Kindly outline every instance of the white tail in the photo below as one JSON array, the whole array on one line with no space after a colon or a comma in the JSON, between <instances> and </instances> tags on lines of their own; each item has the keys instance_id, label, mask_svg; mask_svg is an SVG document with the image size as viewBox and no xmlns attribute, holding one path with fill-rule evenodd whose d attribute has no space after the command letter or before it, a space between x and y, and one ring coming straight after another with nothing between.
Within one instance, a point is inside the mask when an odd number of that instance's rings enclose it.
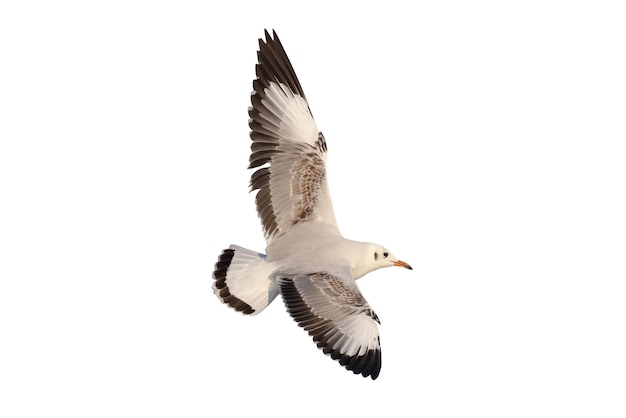
<instances>
[{"instance_id":1,"label":"white tail","mask_svg":"<svg viewBox=\"0 0 626 418\"><path fill-rule=\"evenodd\" d=\"M213 289L217 297L232 308L245 314L252 315L257 314L267 307L275 298L279 294L279 290L275 282L269 278L274 269L271 264L265 262L265 255L232 244L228 249L225 249L219 257L214 269L213 276L214 280Z\"/></svg>"}]
</instances>

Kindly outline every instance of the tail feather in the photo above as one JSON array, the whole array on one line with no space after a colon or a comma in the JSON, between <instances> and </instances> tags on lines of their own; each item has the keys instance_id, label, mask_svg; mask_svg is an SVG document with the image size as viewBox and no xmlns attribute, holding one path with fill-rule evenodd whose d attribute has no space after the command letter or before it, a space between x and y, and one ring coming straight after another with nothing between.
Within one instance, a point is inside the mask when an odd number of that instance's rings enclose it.
<instances>
[{"instance_id":1,"label":"tail feather","mask_svg":"<svg viewBox=\"0 0 626 418\"><path fill-rule=\"evenodd\" d=\"M232 308L245 314L252 315L258 314L272 302L278 294L279 290L275 282L269 278L273 270L273 266L265 261L265 255L232 244L228 249L225 249L219 257L214 269L213 276L214 280L213 289L217 297Z\"/></svg>"}]
</instances>

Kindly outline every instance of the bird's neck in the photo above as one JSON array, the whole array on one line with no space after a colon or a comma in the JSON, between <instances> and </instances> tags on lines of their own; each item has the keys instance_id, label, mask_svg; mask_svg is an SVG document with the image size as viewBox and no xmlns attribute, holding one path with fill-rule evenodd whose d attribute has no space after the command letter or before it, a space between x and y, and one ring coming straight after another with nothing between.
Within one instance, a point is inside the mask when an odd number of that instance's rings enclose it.
<instances>
[{"instance_id":1,"label":"bird's neck","mask_svg":"<svg viewBox=\"0 0 626 418\"><path fill-rule=\"evenodd\" d=\"M373 256L370 244L361 242L352 241L353 249L354 247L353 254L355 255L352 261L352 274L355 279L359 279L361 277L377 268L370 260Z\"/></svg>"}]
</instances>

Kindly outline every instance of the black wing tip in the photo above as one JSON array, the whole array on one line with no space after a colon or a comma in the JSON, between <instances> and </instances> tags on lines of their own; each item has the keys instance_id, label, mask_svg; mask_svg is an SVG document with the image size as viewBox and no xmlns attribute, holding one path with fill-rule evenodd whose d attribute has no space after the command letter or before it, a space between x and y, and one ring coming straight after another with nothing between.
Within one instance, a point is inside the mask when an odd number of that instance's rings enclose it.
<instances>
[{"instance_id":1,"label":"black wing tip","mask_svg":"<svg viewBox=\"0 0 626 418\"><path fill-rule=\"evenodd\" d=\"M272 81L287 85L295 93L306 99L302 88L284 48L275 30L272 28L272 35L266 28L264 31L265 39L259 37L259 48L257 52L257 60L256 71L257 79L253 84L254 91L261 94L263 89Z\"/></svg>"},{"instance_id":2,"label":"black wing tip","mask_svg":"<svg viewBox=\"0 0 626 418\"><path fill-rule=\"evenodd\" d=\"M264 30L265 42L266 43L273 41L280 42L278 38L278 36L275 30L276 29L271 29L271 36L269 31L266 27ZM258 38L260 39L258 40L263 42L263 38Z\"/></svg>"},{"instance_id":3,"label":"black wing tip","mask_svg":"<svg viewBox=\"0 0 626 418\"><path fill-rule=\"evenodd\" d=\"M358 356L359 355L350 356L336 352L330 352L326 354L330 355L335 360L339 361L340 364L355 374L360 374L365 378L369 377L373 380L377 379L381 370L382 364L381 349L369 349L364 355Z\"/></svg>"},{"instance_id":4,"label":"black wing tip","mask_svg":"<svg viewBox=\"0 0 626 418\"><path fill-rule=\"evenodd\" d=\"M271 44L275 43L279 45L281 49L283 48L279 38L275 30L273 28L271 31L271 35L268 29L264 29L264 38L262 37L258 39L259 43L259 50L257 54L258 55L262 53L262 50L268 47L271 47Z\"/></svg>"}]
</instances>

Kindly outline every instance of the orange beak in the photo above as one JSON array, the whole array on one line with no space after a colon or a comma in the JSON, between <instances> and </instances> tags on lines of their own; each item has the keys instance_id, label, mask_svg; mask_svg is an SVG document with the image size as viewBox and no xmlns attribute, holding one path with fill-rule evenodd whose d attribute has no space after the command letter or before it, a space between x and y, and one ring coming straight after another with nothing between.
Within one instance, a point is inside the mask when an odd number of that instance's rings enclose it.
<instances>
[{"instance_id":1,"label":"orange beak","mask_svg":"<svg viewBox=\"0 0 626 418\"><path fill-rule=\"evenodd\" d=\"M396 266L407 268L407 269L412 270L412 267L408 264L405 262L398 260L399 261L395 261L392 263Z\"/></svg>"}]
</instances>

